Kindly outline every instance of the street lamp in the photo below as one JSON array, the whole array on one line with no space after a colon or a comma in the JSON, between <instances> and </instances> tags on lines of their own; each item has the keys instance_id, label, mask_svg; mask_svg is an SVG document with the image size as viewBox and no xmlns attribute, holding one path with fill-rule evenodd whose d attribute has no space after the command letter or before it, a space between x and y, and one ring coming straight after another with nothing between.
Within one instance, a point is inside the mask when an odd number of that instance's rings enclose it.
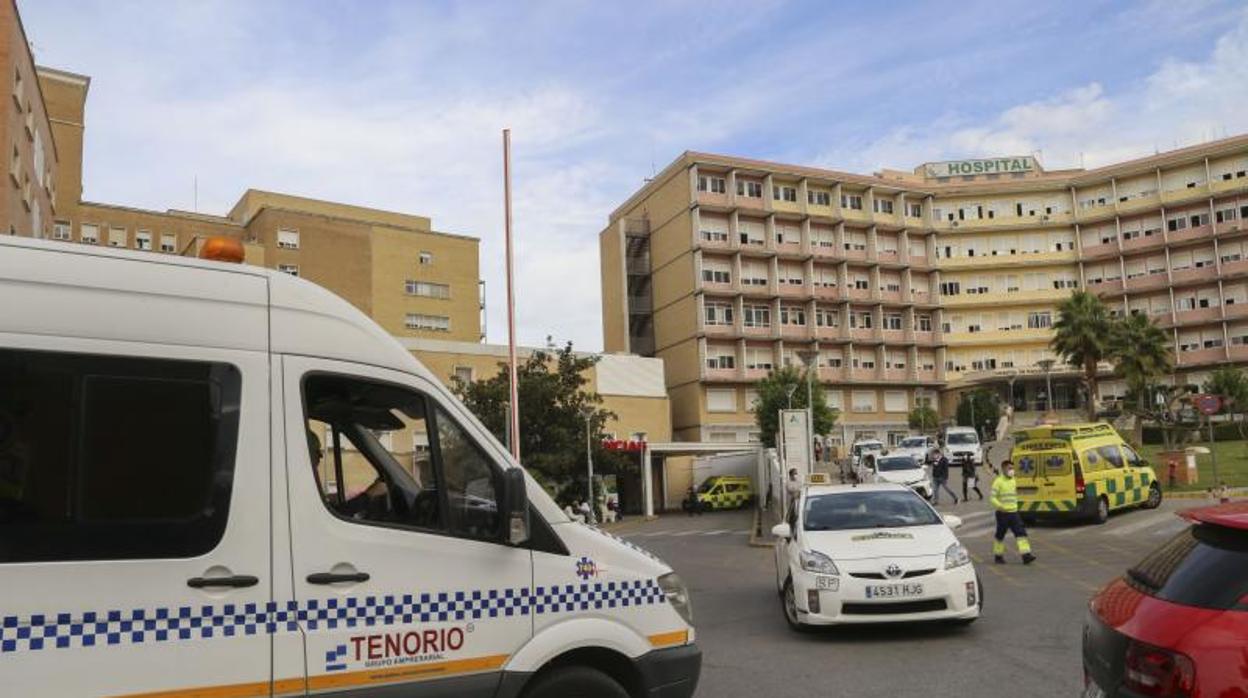
<instances>
[{"instance_id":1,"label":"street lamp","mask_svg":"<svg viewBox=\"0 0 1248 698\"><path fill-rule=\"evenodd\" d=\"M812 449L811 454L813 458L813 444L815 432L813 420L813 375L817 362L818 354L817 350L806 349L797 351L797 355L802 361L806 368L807 406L807 421L808 431L807 448Z\"/></svg>"},{"instance_id":2,"label":"street lamp","mask_svg":"<svg viewBox=\"0 0 1248 698\"><path fill-rule=\"evenodd\" d=\"M581 412L586 424L586 447L588 478L588 496L589 514L587 518L587 523L596 523L596 503L594 497L593 470L592 451L592 432L591 425L595 410L591 407L587 405L581 408Z\"/></svg>"}]
</instances>

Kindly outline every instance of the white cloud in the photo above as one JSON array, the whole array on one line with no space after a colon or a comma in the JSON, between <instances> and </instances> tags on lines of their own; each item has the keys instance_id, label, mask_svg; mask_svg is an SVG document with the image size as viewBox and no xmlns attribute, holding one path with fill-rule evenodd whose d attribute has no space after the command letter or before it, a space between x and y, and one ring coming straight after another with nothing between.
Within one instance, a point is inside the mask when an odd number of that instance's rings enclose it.
<instances>
[{"instance_id":1,"label":"white cloud","mask_svg":"<svg viewBox=\"0 0 1248 698\"><path fill-rule=\"evenodd\" d=\"M1085 166L1094 167L1248 131L1248 12L1241 12L1231 30L1219 37L1207 58L1197 61L1166 60L1143 79L1111 91L1096 80L1061 92L1052 97L1009 107L981 124L950 113L929 124L908 124L894 128L856 153L830 152L819 158L824 164L863 172L884 167L908 169L924 161L991 155L1041 153L1048 169Z\"/></svg>"}]
</instances>

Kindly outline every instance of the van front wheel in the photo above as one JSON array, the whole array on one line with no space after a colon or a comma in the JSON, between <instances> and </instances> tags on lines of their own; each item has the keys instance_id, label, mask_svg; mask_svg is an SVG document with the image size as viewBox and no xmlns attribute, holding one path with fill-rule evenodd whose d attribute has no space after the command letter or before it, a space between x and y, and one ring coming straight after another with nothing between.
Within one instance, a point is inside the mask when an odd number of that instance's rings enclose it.
<instances>
[{"instance_id":1,"label":"van front wheel","mask_svg":"<svg viewBox=\"0 0 1248 698\"><path fill-rule=\"evenodd\" d=\"M629 698L628 692L609 676L598 670L584 666L569 666L553 669L537 678L535 682L524 694L525 698Z\"/></svg>"},{"instance_id":2,"label":"van front wheel","mask_svg":"<svg viewBox=\"0 0 1248 698\"><path fill-rule=\"evenodd\" d=\"M1145 509L1155 509L1160 506L1162 499L1162 495L1161 488L1155 483L1150 485L1148 496L1145 502L1141 507Z\"/></svg>"}]
</instances>

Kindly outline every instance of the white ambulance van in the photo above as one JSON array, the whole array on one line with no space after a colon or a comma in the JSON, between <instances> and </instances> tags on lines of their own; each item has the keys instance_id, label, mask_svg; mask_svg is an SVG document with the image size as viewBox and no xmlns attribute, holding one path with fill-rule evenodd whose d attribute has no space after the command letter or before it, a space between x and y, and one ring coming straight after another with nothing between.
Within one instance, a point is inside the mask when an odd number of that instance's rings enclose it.
<instances>
[{"instance_id":1,"label":"white ambulance van","mask_svg":"<svg viewBox=\"0 0 1248 698\"><path fill-rule=\"evenodd\" d=\"M254 266L6 237L0 244L0 694L15 696L526 696L689 697L696 688L700 667L687 591L670 567L642 550L568 518L444 386L374 322L343 300L312 283ZM243 257L240 244L212 239L204 248L219 258Z\"/></svg>"}]
</instances>

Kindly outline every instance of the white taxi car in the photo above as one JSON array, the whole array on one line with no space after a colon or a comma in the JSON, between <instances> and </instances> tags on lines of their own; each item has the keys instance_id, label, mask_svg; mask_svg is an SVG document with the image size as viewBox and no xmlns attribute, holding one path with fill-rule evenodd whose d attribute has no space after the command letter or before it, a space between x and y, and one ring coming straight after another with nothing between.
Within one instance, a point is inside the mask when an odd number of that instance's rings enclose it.
<instances>
[{"instance_id":1,"label":"white taxi car","mask_svg":"<svg viewBox=\"0 0 1248 698\"><path fill-rule=\"evenodd\" d=\"M893 483L911 488L925 498L930 498L934 492L929 471L921 461L910 455L895 455L891 453L872 459L860 466L859 483Z\"/></svg>"},{"instance_id":2,"label":"white taxi car","mask_svg":"<svg viewBox=\"0 0 1248 698\"><path fill-rule=\"evenodd\" d=\"M862 485L810 485L805 487L797 506L792 508L787 522L774 526L778 587L786 620L794 630L820 625L945 620L968 625L980 616L983 590L967 549L960 544L951 529L962 524L956 516L942 516L913 490L897 484L870 484Z\"/></svg>"}]
</instances>

